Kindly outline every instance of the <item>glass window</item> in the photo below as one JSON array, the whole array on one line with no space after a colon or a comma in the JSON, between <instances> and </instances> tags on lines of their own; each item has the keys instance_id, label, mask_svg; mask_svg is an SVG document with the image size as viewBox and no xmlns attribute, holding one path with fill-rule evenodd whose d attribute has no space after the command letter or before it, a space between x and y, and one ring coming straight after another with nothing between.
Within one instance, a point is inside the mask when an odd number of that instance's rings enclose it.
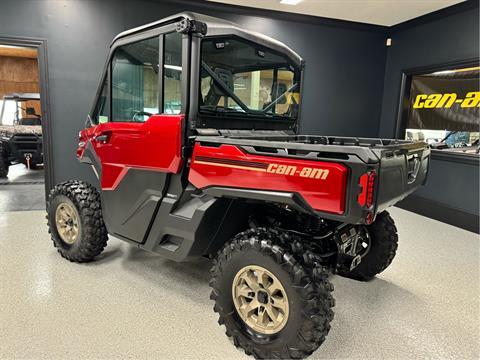
<instances>
[{"instance_id":1,"label":"glass window","mask_svg":"<svg viewBox=\"0 0 480 360\"><path fill-rule=\"evenodd\" d=\"M286 57L247 41L235 38L210 38L202 41L202 51L200 102L200 111L207 112L217 111L242 113L249 112L259 115L274 115L295 118L298 112L300 97L300 71L294 67Z\"/></svg>"},{"instance_id":2,"label":"glass window","mask_svg":"<svg viewBox=\"0 0 480 360\"><path fill-rule=\"evenodd\" d=\"M159 42L158 37L152 38L125 45L117 48L112 60L112 121L119 122L143 122L151 115L159 112L158 71L159 67L158 63L159 55Z\"/></svg>"},{"instance_id":3,"label":"glass window","mask_svg":"<svg viewBox=\"0 0 480 360\"><path fill-rule=\"evenodd\" d=\"M181 111L181 88L182 66L182 33L167 33L164 38L164 85L163 83L164 91L164 107L163 112L167 114L179 114Z\"/></svg>"},{"instance_id":4,"label":"glass window","mask_svg":"<svg viewBox=\"0 0 480 360\"><path fill-rule=\"evenodd\" d=\"M425 141L430 144L432 148L442 151L478 155L480 147L479 142L480 120L480 79L479 75L480 67L470 67L439 71L434 73L412 76L409 90L408 105L405 134L405 139Z\"/></svg>"},{"instance_id":5,"label":"glass window","mask_svg":"<svg viewBox=\"0 0 480 360\"><path fill-rule=\"evenodd\" d=\"M104 123L109 121L109 108L107 98L108 100L108 80L106 77L103 84L101 93L97 101L96 105L95 110L91 119L94 124Z\"/></svg>"}]
</instances>

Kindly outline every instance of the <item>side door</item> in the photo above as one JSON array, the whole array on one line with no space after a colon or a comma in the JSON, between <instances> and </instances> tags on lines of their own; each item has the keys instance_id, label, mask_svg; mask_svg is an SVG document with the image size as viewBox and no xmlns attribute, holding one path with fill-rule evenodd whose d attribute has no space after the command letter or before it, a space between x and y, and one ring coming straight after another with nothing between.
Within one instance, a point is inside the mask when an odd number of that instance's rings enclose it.
<instances>
[{"instance_id":1,"label":"side door","mask_svg":"<svg viewBox=\"0 0 480 360\"><path fill-rule=\"evenodd\" d=\"M116 47L112 53L103 85L103 90L99 97L92 119L93 125L87 132L88 141L98 161L92 162L100 181L102 190L102 203L105 221L110 233L141 243L145 238L152 219L163 196L171 174L180 173L183 164L182 151L184 136L184 113L182 105L182 33L170 32L126 43Z\"/></svg>"}]
</instances>

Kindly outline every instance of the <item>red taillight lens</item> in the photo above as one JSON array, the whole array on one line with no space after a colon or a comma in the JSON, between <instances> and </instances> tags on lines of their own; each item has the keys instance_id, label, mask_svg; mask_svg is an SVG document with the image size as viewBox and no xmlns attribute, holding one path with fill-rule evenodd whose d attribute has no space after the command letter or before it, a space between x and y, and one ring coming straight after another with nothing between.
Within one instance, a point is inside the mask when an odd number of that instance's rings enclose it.
<instances>
[{"instance_id":1,"label":"red taillight lens","mask_svg":"<svg viewBox=\"0 0 480 360\"><path fill-rule=\"evenodd\" d=\"M376 178L376 173L373 171L371 171L368 175L367 193L366 206L369 208L373 205L374 191L375 182Z\"/></svg>"},{"instance_id":2,"label":"red taillight lens","mask_svg":"<svg viewBox=\"0 0 480 360\"><path fill-rule=\"evenodd\" d=\"M363 207L370 208L373 204L376 175L376 171L371 171L360 176L359 183L362 189L359 195L357 200L359 204Z\"/></svg>"}]
</instances>

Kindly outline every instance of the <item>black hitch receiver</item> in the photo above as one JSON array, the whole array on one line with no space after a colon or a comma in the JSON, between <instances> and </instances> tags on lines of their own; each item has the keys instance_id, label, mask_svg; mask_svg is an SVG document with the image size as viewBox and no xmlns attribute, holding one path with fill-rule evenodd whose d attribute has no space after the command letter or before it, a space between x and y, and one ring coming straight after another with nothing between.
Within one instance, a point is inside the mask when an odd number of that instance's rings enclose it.
<instances>
[{"instance_id":1,"label":"black hitch receiver","mask_svg":"<svg viewBox=\"0 0 480 360\"><path fill-rule=\"evenodd\" d=\"M364 256L368 249L362 245L366 244L367 248L370 244L368 234L364 226L346 225L338 228L334 235L334 239L338 249L336 265L336 270L350 271L357 267L361 262L363 253Z\"/></svg>"}]
</instances>

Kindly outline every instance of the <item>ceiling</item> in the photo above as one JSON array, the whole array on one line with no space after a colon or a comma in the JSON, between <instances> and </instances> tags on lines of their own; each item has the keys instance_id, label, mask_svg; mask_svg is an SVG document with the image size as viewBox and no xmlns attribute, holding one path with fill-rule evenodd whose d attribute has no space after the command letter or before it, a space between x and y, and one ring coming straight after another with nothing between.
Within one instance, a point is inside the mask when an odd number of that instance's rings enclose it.
<instances>
[{"instance_id":1,"label":"ceiling","mask_svg":"<svg viewBox=\"0 0 480 360\"><path fill-rule=\"evenodd\" d=\"M391 26L464 1L462 0L302 0L298 5L290 5L280 4L280 0L208 0L208 1L266 9L317 16L386 26Z\"/></svg>"}]
</instances>

